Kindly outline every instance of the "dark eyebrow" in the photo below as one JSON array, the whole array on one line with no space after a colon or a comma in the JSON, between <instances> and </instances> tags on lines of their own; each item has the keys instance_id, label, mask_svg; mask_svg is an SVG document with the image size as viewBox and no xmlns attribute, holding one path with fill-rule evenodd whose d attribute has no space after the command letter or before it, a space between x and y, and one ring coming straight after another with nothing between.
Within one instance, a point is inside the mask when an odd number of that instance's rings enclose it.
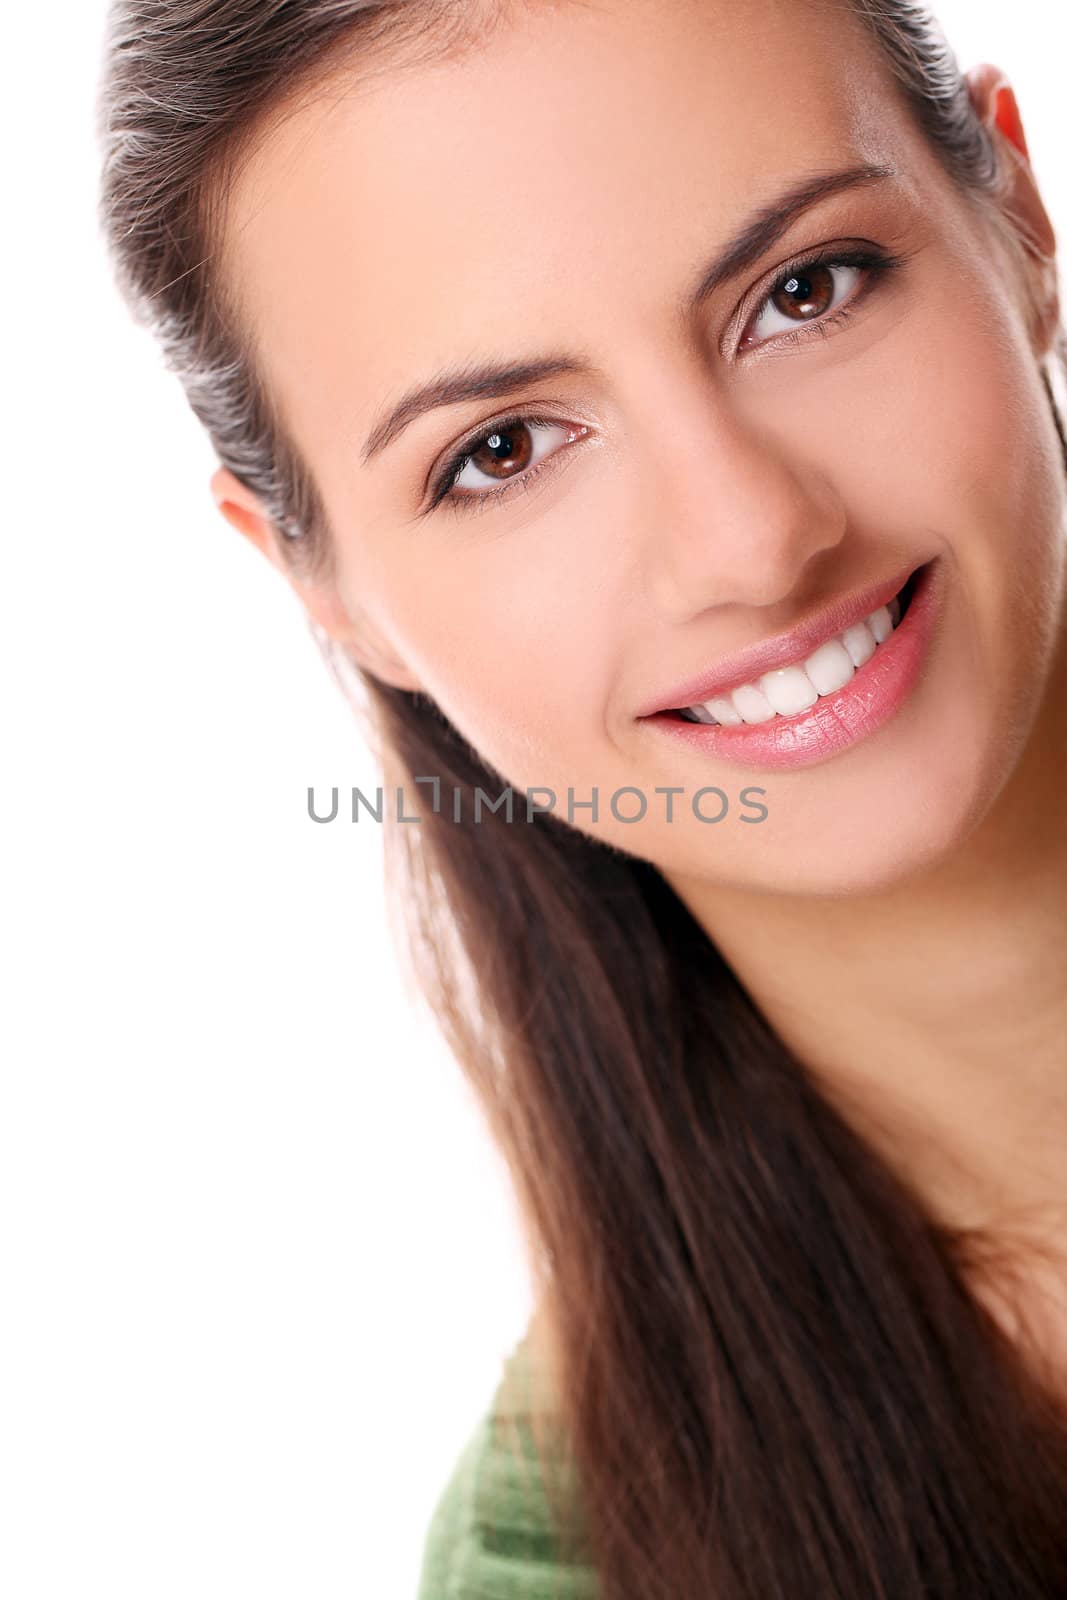
<instances>
[{"instance_id":1,"label":"dark eyebrow","mask_svg":"<svg viewBox=\"0 0 1067 1600\"><path fill-rule=\"evenodd\" d=\"M474 400L496 398L549 378L591 372L592 364L580 353L520 361L474 364L447 370L407 392L373 427L364 444L360 457L365 465L405 430L417 417L430 410ZM866 163L800 180L768 204L758 208L744 226L723 246L681 305L684 317L690 317L716 289L754 263L779 240L799 215L826 198L847 189L897 176L895 168L882 164Z\"/></svg>"}]
</instances>

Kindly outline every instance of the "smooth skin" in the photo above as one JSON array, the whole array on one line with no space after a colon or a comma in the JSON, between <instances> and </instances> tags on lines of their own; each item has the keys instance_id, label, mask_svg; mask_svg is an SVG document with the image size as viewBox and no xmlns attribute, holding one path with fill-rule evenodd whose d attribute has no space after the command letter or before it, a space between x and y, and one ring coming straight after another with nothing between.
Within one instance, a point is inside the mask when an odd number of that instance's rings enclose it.
<instances>
[{"instance_id":1,"label":"smooth skin","mask_svg":"<svg viewBox=\"0 0 1067 1600\"><path fill-rule=\"evenodd\" d=\"M1059 319L1054 233L1034 181L1015 97L1003 72L986 63L967 74L972 98L1012 175L1008 208L1031 241L1024 277L981 215L954 189L895 94L876 49L847 10L821 1L606 2L517 6L463 58L339 80L258 140L232 194L224 258L277 399L321 489L334 534L336 568L330 581L295 578L256 499L224 468L210 482L220 512L286 574L317 623L382 680L427 692L513 786L601 796L599 820L578 809L573 823L655 863L698 917L781 1034L947 1220L1022 1224L1067 1249L1067 817L1064 482L1061 454L1038 369ZM945 606L922 679L905 705L876 733L817 765L786 773L745 772L661 738L636 715L653 695L855 590L937 556ZM893 178L841 192L803 215L761 260L683 320L678 309L717 246L794 180L860 162L889 164ZM837 304L856 296L850 319L799 338L766 300L791 256L859 238L907 259L873 288L839 275ZM583 361L582 371L427 412L365 464L362 443L399 394L453 365L562 353ZM543 469L504 498L428 509L428 485L457 442L516 411L552 419L517 437ZM616 788L719 785L733 798L746 783L766 788L769 817L758 826L701 824L688 808L625 825L606 805ZM499 486L485 450L459 479L466 493Z\"/></svg>"}]
</instances>

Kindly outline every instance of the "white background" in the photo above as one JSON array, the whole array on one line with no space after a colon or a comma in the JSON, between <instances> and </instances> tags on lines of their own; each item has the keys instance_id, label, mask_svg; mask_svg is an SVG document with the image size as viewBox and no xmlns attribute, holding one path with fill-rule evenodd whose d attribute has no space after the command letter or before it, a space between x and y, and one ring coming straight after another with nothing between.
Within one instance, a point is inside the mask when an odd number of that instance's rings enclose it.
<instances>
[{"instance_id":1,"label":"white background","mask_svg":"<svg viewBox=\"0 0 1067 1600\"><path fill-rule=\"evenodd\" d=\"M207 487L214 460L177 384L117 300L96 231L93 107L104 13L102 0L14 6L5 18L4 557L0 637L4 712L3 1029L0 1113L0 1590L6 1598L411 1600L429 1511L529 1312L529 1285L508 1182L455 1065L404 985L386 928L376 824L316 826L306 816L306 785L373 788L378 778L286 586L216 512ZM1034 165L1055 223L1067 223L1062 49L1052 0L944 0L938 9L963 64L996 61L1015 82Z\"/></svg>"}]
</instances>

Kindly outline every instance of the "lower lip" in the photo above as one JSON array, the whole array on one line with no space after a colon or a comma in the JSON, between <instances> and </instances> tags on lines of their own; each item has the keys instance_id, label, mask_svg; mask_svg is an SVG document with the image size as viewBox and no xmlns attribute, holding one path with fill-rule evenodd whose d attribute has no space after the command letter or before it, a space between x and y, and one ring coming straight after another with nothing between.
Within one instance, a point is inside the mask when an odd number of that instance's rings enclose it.
<instances>
[{"instance_id":1,"label":"lower lip","mask_svg":"<svg viewBox=\"0 0 1067 1600\"><path fill-rule=\"evenodd\" d=\"M689 722L673 712L658 713L642 720L707 756L747 767L778 771L815 765L869 737L889 720L906 701L920 675L935 628L941 600L940 559L934 559L918 575L910 603L897 627L843 688L818 700L808 711L791 717L777 717L765 723L730 726Z\"/></svg>"}]
</instances>

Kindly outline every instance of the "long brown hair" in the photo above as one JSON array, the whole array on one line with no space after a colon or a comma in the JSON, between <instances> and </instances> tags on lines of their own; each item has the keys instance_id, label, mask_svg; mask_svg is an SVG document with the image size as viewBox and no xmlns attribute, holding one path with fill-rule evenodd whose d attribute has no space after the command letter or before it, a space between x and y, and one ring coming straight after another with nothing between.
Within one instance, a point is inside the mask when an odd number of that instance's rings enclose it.
<instances>
[{"instance_id":1,"label":"long brown hair","mask_svg":"<svg viewBox=\"0 0 1067 1600\"><path fill-rule=\"evenodd\" d=\"M968 1282L981 1241L943 1227L819 1092L656 869L543 813L519 825L485 806L474 825L474 794L499 795L502 780L426 695L395 689L349 667L323 637L323 650L364 714L386 778L415 794L415 778L435 774L450 802L416 828L391 826L386 855L415 968L508 1161L527 1228L559 1413L581 1482L581 1506L556 1497L561 1539L590 1549L605 1600L861 1600L1006 1600L1067 1595L1067 1437L1061 1405ZM112 6L100 97L101 213L117 276L134 314L153 329L223 463L260 497L296 570L327 572L332 542L323 503L256 370L255 351L214 268L229 179L246 144L281 109L315 93L328 70L476 48L485 8L424 0L120 0ZM960 192L1000 220L1005 164L973 108L954 56L927 11L908 0L847 0L885 59L887 86L903 99Z\"/></svg>"}]
</instances>

